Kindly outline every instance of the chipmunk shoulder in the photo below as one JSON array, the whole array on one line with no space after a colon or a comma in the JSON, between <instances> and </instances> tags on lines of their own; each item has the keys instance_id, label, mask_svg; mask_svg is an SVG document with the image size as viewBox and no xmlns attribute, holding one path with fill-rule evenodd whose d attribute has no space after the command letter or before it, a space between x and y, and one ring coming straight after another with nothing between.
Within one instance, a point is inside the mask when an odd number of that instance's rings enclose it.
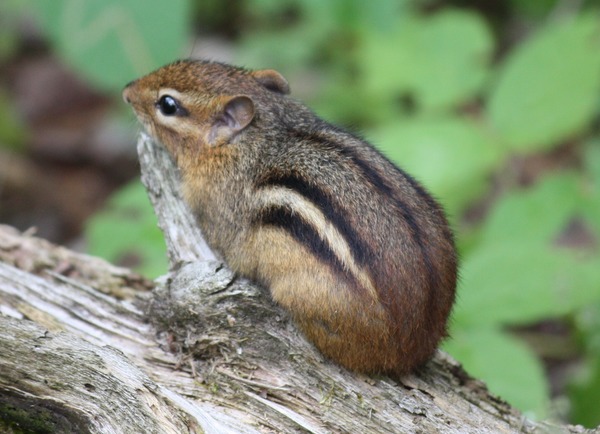
<instances>
[{"instance_id":1,"label":"chipmunk shoulder","mask_svg":"<svg viewBox=\"0 0 600 434\"><path fill-rule=\"evenodd\" d=\"M274 70L253 71L217 62L184 60L165 66L127 85L122 94L148 132L169 150L180 170L183 194L211 248L217 252L234 271L268 288L274 300L288 310L301 330L327 357L356 372L406 374L429 359L446 333L447 321L454 301L457 276L457 262L453 236L441 207L419 183L393 164L366 141L317 117L306 106L290 97L287 79Z\"/></svg>"}]
</instances>

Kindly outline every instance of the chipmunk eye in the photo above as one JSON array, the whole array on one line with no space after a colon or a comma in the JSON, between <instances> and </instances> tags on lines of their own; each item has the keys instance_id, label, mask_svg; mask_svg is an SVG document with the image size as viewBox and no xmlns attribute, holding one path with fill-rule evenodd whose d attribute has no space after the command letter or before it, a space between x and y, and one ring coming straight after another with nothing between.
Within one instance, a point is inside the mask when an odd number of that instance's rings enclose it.
<instances>
[{"instance_id":1,"label":"chipmunk eye","mask_svg":"<svg viewBox=\"0 0 600 434\"><path fill-rule=\"evenodd\" d=\"M180 114L184 114L182 108L179 102L174 98L169 95L164 95L156 102L156 106L164 116L172 116Z\"/></svg>"}]
</instances>

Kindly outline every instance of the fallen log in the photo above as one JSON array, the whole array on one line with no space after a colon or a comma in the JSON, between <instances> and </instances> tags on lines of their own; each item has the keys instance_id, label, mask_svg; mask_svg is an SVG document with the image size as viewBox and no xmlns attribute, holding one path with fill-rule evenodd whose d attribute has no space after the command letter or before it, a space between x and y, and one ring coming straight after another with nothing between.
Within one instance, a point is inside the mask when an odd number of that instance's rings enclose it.
<instances>
[{"instance_id":1,"label":"fallen log","mask_svg":"<svg viewBox=\"0 0 600 434\"><path fill-rule=\"evenodd\" d=\"M24 432L131 433L393 433L416 432L427 433L600 432L572 426L533 421L488 391L484 383L469 376L453 358L440 351L422 369L401 379L355 375L325 359L297 330L286 313L271 301L265 290L233 275L208 249L178 193L177 172L166 152L143 135L138 144L143 178L165 237L172 271L155 282L96 258L76 253L5 226L0 226L0 429L20 429Z\"/></svg>"}]
</instances>

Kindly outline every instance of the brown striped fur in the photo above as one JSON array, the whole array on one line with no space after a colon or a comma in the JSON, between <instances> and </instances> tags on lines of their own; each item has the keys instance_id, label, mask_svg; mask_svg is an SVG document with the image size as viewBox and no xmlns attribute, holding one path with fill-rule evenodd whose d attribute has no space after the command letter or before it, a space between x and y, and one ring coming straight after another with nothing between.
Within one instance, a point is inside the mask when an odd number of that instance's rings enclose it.
<instances>
[{"instance_id":1,"label":"brown striped fur","mask_svg":"<svg viewBox=\"0 0 600 434\"><path fill-rule=\"evenodd\" d=\"M268 287L274 299L289 310L301 330L327 356L348 368L360 372L407 373L428 359L446 333L446 323L454 300L458 264L451 232L440 206L415 180L394 165L363 140L320 119L300 103L290 98L286 80L273 70L253 71L214 62L184 60L168 65L129 84L122 93L150 134L162 142L174 157L181 171L184 197L192 209L209 244L233 270ZM165 95L176 98L178 113L165 115L159 99Z\"/></svg>"}]
</instances>

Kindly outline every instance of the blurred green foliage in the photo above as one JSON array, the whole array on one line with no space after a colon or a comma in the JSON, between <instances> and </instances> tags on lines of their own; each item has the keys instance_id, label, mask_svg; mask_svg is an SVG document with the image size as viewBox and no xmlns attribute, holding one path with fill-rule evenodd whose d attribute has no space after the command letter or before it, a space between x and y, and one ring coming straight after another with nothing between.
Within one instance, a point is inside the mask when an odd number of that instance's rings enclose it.
<instances>
[{"instance_id":1,"label":"blurred green foliage","mask_svg":"<svg viewBox=\"0 0 600 434\"><path fill-rule=\"evenodd\" d=\"M22 6L21 3L25 0L4 0L0 5L0 60L3 60L9 57L15 50L17 43L17 33L16 24L18 21L19 12Z\"/></svg>"},{"instance_id":2,"label":"blurred green foliage","mask_svg":"<svg viewBox=\"0 0 600 434\"><path fill-rule=\"evenodd\" d=\"M5 148L11 148L17 151L22 149L26 135L25 129L20 118L14 111L13 102L4 92L0 90L0 144Z\"/></svg>"},{"instance_id":3,"label":"blurred green foliage","mask_svg":"<svg viewBox=\"0 0 600 434\"><path fill-rule=\"evenodd\" d=\"M189 36L189 13L190 3L186 0L171 0L163 5L160 1L116 0L28 0L37 22L51 39L56 50L67 63L80 72L92 83L98 87L110 90L120 90L128 82L148 72L154 68L184 55L184 42Z\"/></svg>"},{"instance_id":4,"label":"blurred green foliage","mask_svg":"<svg viewBox=\"0 0 600 434\"><path fill-rule=\"evenodd\" d=\"M598 13L591 13L572 19L547 25L513 51L506 59L499 72L495 86L489 100L489 118L505 145L516 151L530 152L535 150L552 148L561 140L576 134L586 127L597 113L598 97L600 89L600 56L598 36Z\"/></svg>"},{"instance_id":5,"label":"blurred green foliage","mask_svg":"<svg viewBox=\"0 0 600 434\"><path fill-rule=\"evenodd\" d=\"M357 0L260 0L232 1L208 0L192 6L200 26L233 39L237 50L236 63L258 68L274 66L290 77L310 81L314 92L311 104L321 116L342 124L359 126L392 159L423 182L445 205L458 232L458 242L462 259L461 282L450 335L445 347L471 374L486 381L490 389L535 417L546 417L550 411L549 384L539 357L513 330L553 318L569 324L581 348L581 369L569 388L571 420L591 426L600 424L600 224L600 1L570 2L514 0L503 3L499 11L485 9L493 6L468 1L384 0L369 2ZM59 53L92 81L113 89L181 54L187 32L188 3L183 0L168 3L123 1L38 1L33 2ZM90 222L88 234L92 251L115 260L132 246L149 257L143 270L152 276L165 269L154 265L163 248L138 185L120 193L105 212ZM519 167L537 157L545 160L560 152L568 152L575 162L562 169L543 164L526 188L519 179ZM476 210L482 217L474 225L468 217ZM126 218L134 216L136 223L127 227Z\"/></svg>"},{"instance_id":6,"label":"blurred green foliage","mask_svg":"<svg viewBox=\"0 0 600 434\"><path fill-rule=\"evenodd\" d=\"M18 151L22 147L26 134L20 119L16 114L10 97L0 90L0 146L13 148ZM17 20L21 6L21 0L5 0L0 5L0 63L10 57L16 49L17 45L17 31L16 26Z\"/></svg>"},{"instance_id":7,"label":"blurred green foliage","mask_svg":"<svg viewBox=\"0 0 600 434\"><path fill-rule=\"evenodd\" d=\"M166 272L166 261L164 240L162 234L157 227L157 222L143 184L139 181L134 181L112 196L102 211L91 218L87 225L86 235L90 250L96 255L109 259L116 263L130 266L146 276L154 278Z\"/></svg>"}]
</instances>

